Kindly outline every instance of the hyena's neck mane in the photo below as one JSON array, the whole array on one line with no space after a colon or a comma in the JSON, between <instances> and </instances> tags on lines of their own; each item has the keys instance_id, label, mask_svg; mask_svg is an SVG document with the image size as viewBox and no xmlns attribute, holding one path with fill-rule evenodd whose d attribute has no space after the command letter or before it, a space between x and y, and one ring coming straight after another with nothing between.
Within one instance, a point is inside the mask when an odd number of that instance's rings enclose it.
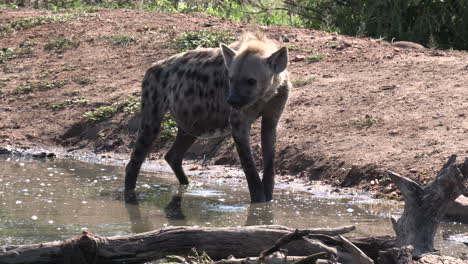
<instances>
[{"instance_id":1,"label":"hyena's neck mane","mask_svg":"<svg viewBox=\"0 0 468 264\"><path fill-rule=\"evenodd\" d=\"M264 34L258 32L254 33L250 32L246 32L241 35L238 41L231 44L230 47L237 51L238 57L247 54L257 54L263 57L266 57L270 55L278 49L276 45L272 40L267 38Z\"/></svg>"}]
</instances>

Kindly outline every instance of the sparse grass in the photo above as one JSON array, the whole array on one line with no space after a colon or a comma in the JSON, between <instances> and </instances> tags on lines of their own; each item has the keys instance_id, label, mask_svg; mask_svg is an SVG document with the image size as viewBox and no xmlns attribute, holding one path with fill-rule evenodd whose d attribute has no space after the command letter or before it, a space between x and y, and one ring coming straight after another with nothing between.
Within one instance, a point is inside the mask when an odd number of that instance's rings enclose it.
<instances>
[{"instance_id":1,"label":"sparse grass","mask_svg":"<svg viewBox=\"0 0 468 264\"><path fill-rule=\"evenodd\" d=\"M105 120L110 118L119 112L123 112L131 114L139 113L140 109L140 104L139 100L134 96L129 96L126 100L116 103L109 105L99 107L91 111L89 111L84 114L84 118L90 121L97 122Z\"/></svg>"},{"instance_id":2,"label":"sparse grass","mask_svg":"<svg viewBox=\"0 0 468 264\"><path fill-rule=\"evenodd\" d=\"M117 87L115 86L98 86L96 87L97 91L102 92L113 92L117 90Z\"/></svg>"},{"instance_id":3,"label":"sparse grass","mask_svg":"<svg viewBox=\"0 0 468 264\"><path fill-rule=\"evenodd\" d=\"M45 50L50 51L54 51L58 53L62 53L66 50L77 48L79 45L78 43L72 40L63 37L59 37L59 38L50 39L46 45L44 47Z\"/></svg>"},{"instance_id":4,"label":"sparse grass","mask_svg":"<svg viewBox=\"0 0 468 264\"><path fill-rule=\"evenodd\" d=\"M360 129L367 128L369 128L374 125L378 123L378 119L375 117L371 115L366 114L364 118L362 119L355 120L351 120L351 124L355 126Z\"/></svg>"},{"instance_id":5,"label":"sparse grass","mask_svg":"<svg viewBox=\"0 0 468 264\"><path fill-rule=\"evenodd\" d=\"M236 39L227 31L210 31L202 30L188 33L184 33L174 40L174 45L178 52L181 52L194 49L198 47L210 48L218 47L221 42L226 43L230 43Z\"/></svg>"},{"instance_id":6,"label":"sparse grass","mask_svg":"<svg viewBox=\"0 0 468 264\"><path fill-rule=\"evenodd\" d=\"M120 46L127 46L135 44L138 42L138 38L134 36L125 34L120 34L122 35L103 36L103 38L107 40L108 43L113 45Z\"/></svg>"},{"instance_id":7,"label":"sparse grass","mask_svg":"<svg viewBox=\"0 0 468 264\"><path fill-rule=\"evenodd\" d=\"M29 82L22 84L15 89L12 93L14 95L28 94L35 91L44 91L48 90L62 87L67 84L67 82L62 80L54 81L40 80L42 81L34 82Z\"/></svg>"},{"instance_id":8,"label":"sparse grass","mask_svg":"<svg viewBox=\"0 0 468 264\"><path fill-rule=\"evenodd\" d=\"M8 23L0 24L0 33L5 33L22 30L30 28L41 25L52 23L63 23L83 17L87 16L87 14L83 12L75 12L73 13L58 14L52 15L42 16L28 17L14 20Z\"/></svg>"},{"instance_id":9,"label":"sparse grass","mask_svg":"<svg viewBox=\"0 0 468 264\"><path fill-rule=\"evenodd\" d=\"M0 88L6 87L7 86L7 82L10 82L11 80L11 78L3 78L1 79L0 80ZM0 91L0 95L1 95L4 93Z\"/></svg>"},{"instance_id":10,"label":"sparse grass","mask_svg":"<svg viewBox=\"0 0 468 264\"><path fill-rule=\"evenodd\" d=\"M88 85L96 83L96 78L92 76L80 75L76 76L75 76L71 79L76 83L82 85Z\"/></svg>"},{"instance_id":11,"label":"sparse grass","mask_svg":"<svg viewBox=\"0 0 468 264\"><path fill-rule=\"evenodd\" d=\"M313 50L311 48L303 47L296 45L289 45L287 46L288 50L293 51L310 52Z\"/></svg>"},{"instance_id":12,"label":"sparse grass","mask_svg":"<svg viewBox=\"0 0 468 264\"><path fill-rule=\"evenodd\" d=\"M300 78L296 79L292 81L293 86L296 87L301 87L307 85L311 83L315 80L315 77L313 76L306 76L308 77Z\"/></svg>"},{"instance_id":13,"label":"sparse grass","mask_svg":"<svg viewBox=\"0 0 468 264\"><path fill-rule=\"evenodd\" d=\"M144 25L143 30L148 31L159 31L163 28L162 27L158 26L145 26Z\"/></svg>"},{"instance_id":14,"label":"sparse grass","mask_svg":"<svg viewBox=\"0 0 468 264\"><path fill-rule=\"evenodd\" d=\"M315 63L321 61L324 57L324 55L317 53L318 54L314 54L306 56L305 58L308 63Z\"/></svg>"},{"instance_id":15,"label":"sparse grass","mask_svg":"<svg viewBox=\"0 0 468 264\"><path fill-rule=\"evenodd\" d=\"M84 98L80 97L79 98L67 99L63 101L54 103L52 105L52 109L55 110L61 110L66 108L72 106L78 105L83 106L88 104L88 100Z\"/></svg>"},{"instance_id":16,"label":"sparse grass","mask_svg":"<svg viewBox=\"0 0 468 264\"><path fill-rule=\"evenodd\" d=\"M70 92L65 92L61 94L64 96L74 97L79 95L79 92L77 91L72 91Z\"/></svg>"},{"instance_id":17,"label":"sparse grass","mask_svg":"<svg viewBox=\"0 0 468 264\"><path fill-rule=\"evenodd\" d=\"M94 110L86 112L83 116L90 121L96 122L105 120L110 118L119 111L119 107L117 105L113 104L114 105L103 106L99 107Z\"/></svg>"},{"instance_id":18,"label":"sparse grass","mask_svg":"<svg viewBox=\"0 0 468 264\"><path fill-rule=\"evenodd\" d=\"M26 56L32 54L33 50L33 46L36 44L33 42L25 42L21 44L20 44L19 48L11 48L13 47L4 48L0 49L0 64L3 64L10 60L20 56Z\"/></svg>"}]
</instances>

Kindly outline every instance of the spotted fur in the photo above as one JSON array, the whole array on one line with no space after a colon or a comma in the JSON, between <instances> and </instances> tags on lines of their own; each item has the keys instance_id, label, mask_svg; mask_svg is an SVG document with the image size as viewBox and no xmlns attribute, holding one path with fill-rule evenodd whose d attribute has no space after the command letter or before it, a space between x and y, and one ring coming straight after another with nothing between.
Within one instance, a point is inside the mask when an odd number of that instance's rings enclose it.
<instances>
[{"instance_id":1,"label":"spotted fur","mask_svg":"<svg viewBox=\"0 0 468 264\"><path fill-rule=\"evenodd\" d=\"M258 35L244 34L239 41L227 46L222 44L220 48L202 48L178 54L158 62L146 71L142 87L142 117L137 139L130 161L126 168L125 190L135 190L137 177L141 166L155 139L160 132L161 122L166 113L170 112L178 127L178 134L172 146L165 157L181 184L188 184L188 180L182 168L182 160L185 153L198 137L210 137L224 135L231 130L243 168L247 178L252 202L271 201L274 184L274 148L277 124L287 100L290 84L286 69L288 51L284 48L278 50L272 41ZM258 175L250 148L250 128L252 123L262 115L262 145L265 168L262 181Z\"/></svg>"}]
</instances>

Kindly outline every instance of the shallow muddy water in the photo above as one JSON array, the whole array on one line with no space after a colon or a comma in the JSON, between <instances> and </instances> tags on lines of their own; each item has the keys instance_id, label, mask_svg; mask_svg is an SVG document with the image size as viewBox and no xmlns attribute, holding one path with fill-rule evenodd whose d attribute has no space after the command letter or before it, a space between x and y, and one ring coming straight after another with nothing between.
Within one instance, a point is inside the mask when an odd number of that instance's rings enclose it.
<instances>
[{"instance_id":1,"label":"shallow muddy water","mask_svg":"<svg viewBox=\"0 0 468 264\"><path fill-rule=\"evenodd\" d=\"M354 224L357 228L350 236L393 235L389 216L401 214L402 204L378 202L359 195L330 199L326 193L310 193L291 191L287 184L279 184L275 193L275 201L265 204L250 205L245 183L218 178L206 183L193 180L190 186L183 188L179 187L174 176L168 173L162 174L142 172L139 181L138 203L131 204L123 202L123 167L94 164L71 160L42 161L26 159L0 158L0 246L16 244L27 244L66 239L78 235L83 229L101 236L121 235L146 231L172 225L223 226L234 226L268 224L275 224L298 228L335 227ZM468 242L468 225L453 223L442 223L436 238L436 246L443 254L457 256L466 251L466 246L461 242Z\"/></svg>"}]
</instances>

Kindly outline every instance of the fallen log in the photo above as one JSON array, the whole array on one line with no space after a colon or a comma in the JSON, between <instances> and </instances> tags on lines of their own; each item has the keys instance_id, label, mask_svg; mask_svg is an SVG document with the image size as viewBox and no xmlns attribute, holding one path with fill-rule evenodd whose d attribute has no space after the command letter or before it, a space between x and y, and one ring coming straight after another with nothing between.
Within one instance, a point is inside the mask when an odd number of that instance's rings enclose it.
<instances>
[{"instance_id":1,"label":"fallen log","mask_svg":"<svg viewBox=\"0 0 468 264\"><path fill-rule=\"evenodd\" d=\"M413 257L417 257L425 253L434 252L434 240L436 231L439 223L444 215L447 208L456 198L465 192L466 188L465 184L468 178L468 158L458 167L456 163L456 155L452 155L433 181L428 186L424 187L410 179L390 171L389 176L404 196L405 205L403 215L397 220L392 218L393 227L397 237L396 239L397 247L403 247L409 245L414 247Z\"/></svg>"},{"instance_id":2,"label":"fallen log","mask_svg":"<svg viewBox=\"0 0 468 264\"><path fill-rule=\"evenodd\" d=\"M91 263L140 263L151 260L163 258L167 255L186 255L193 248L205 252L213 259L224 259L233 254L239 258L257 256L268 247L274 244L280 238L295 231L294 229L278 226L251 226L249 227L228 227L224 228L194 227L171 227L133 235L106 237L99 237L87 232L77 237L61 242L51 242L31 245L9 246L0 248L0 264L33 263L37 264L62 263L66 264ZM330 247L321 247L319 243L313 243L309 240L293 241L285 246L291 256L305 256L328 251ZM341 235L354 230L354 225L339 228L307 230L309 234L321 234L331 236Z\"/></svg>"}]
</instances>

